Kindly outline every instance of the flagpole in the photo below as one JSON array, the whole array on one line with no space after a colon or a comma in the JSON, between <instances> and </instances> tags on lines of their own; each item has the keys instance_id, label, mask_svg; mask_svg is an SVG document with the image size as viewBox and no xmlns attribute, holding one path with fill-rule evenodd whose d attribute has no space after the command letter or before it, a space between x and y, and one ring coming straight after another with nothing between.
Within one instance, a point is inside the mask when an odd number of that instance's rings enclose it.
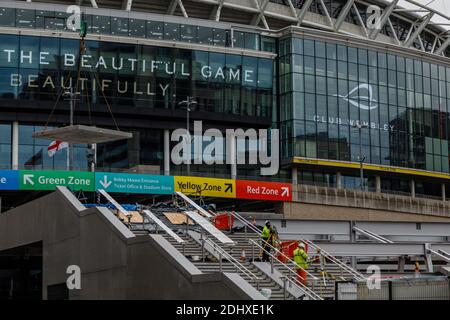
<instances>
[{"instance_id":1,"label":"flagpole","mask_svg":"<svg viewBox=\"0 0 450 320\"><path fill-rule=\"evenodd\" d=\"M67 147L66 150L66 162L67 170L70 170L70 156L69 147Z\"/></svg>"}]
</instances>

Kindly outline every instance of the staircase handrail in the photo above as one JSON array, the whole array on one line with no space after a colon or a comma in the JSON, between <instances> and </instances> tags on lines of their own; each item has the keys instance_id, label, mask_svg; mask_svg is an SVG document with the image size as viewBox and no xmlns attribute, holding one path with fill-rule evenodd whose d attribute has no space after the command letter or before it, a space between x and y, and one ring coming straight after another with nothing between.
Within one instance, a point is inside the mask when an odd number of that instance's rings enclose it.
<instances>
[{"instance_id":1,"label":"staircase handrail","mask_svg":"<svg viewBox=\"0 0 450 320\"><path fill-rule=\"evenodd\" d=\"M321 298L316 293L307 286L302 283L300 283L296 285L298 286L296 287L300 287L301 290L312 299L316 300L317 297ZM263 250L267 252L271 259L277 259L273 254L258 244L258 243L251 239L249 239L249 243L256 246ZM286 269L289 273L293 274L297 274L296 270L291 269L287 264L282 264L282 267ZM311 277L313 281L318 281L321 280L310 273L306 270L300 267L302 269ZM273 264L273 260L272 261Z\"/></svg>"},{"instance_id":2,"label":"staircase handrail","mask_svg":"<svg viewBox=\"0 0 450 320\"><path fill-rule=\"evenodd\" d=\"M304 241L311 247L317 250L315 251L320 251L320 254L326 258L339 267L342 271L346 271L347 273L351 274L354 279L358 281L367 279L366 278L363 274L362 274L356 270L355 270L349 266L345 263L341 261L315 244L311 241L307 239L306 239L302 241Z\"/></svg>"},{"instance_id":3,"label":"staircase handrail","mask_svg":"<svg viewBox=\"0 0 450 320\"><path fill-rule=\"evenodd\" d=\"M264 280L253 273L253 272L246 267L230 254L216 243L210 239L206 238L204 238L201 240L213 247L213 249L219 253L221 258L222 256L227 260L235 267L251 278L252 278L258 281L262 280Z\"/></svg>"}]
</instances>

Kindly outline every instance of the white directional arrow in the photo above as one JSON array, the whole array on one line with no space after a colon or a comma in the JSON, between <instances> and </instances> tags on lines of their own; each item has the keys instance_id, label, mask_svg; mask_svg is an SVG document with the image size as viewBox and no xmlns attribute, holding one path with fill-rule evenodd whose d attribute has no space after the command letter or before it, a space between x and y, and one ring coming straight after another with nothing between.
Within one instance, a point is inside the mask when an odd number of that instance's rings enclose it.
<instances>
[{"instance_id":1,"label":"white directional arrow","mask_svg":"<svg viewBox=\"0 0 450 320\"><path fill-rule=\"evenodd\" d=\"M281 196L288 196L289 192L289 188L287 187L282 187L282 192Z\"/></svg>"},{"instance_id":2,"label":"white directional arrow","mask_svg":"<svg viewBox=\"0 0 450 320\"><path fill-rule=\"evenodd\" d=\"M35 184L31 178L34 178L34 175L32 174L26 174L23 176L24 180L24 184L28 184L26 183L33 185Z\"/></svg>"},{"instance_id":3,"label":"white directional arrow","mask_svg":"<svg viewBox=\"0 0 450 320\"><path fill-rule=\"evenodd\" d=\"M100 183L104 188L105 189L106 189L111 185L112 181L108 181L106 174L105 176L104 174L103 181L101 179Z\"/></svg>"}]
</instances>

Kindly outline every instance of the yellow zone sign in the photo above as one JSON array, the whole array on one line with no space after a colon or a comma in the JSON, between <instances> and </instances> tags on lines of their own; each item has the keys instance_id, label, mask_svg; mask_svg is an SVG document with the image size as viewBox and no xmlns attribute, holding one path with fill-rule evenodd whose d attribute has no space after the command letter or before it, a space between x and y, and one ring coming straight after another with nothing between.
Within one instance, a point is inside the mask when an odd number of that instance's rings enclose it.
<instances>
[{"instance_id":1,"label":"yellow zone sign","mask_svg":"<svg viewBox=\"0 0 450 320\"><path fill-rule=\"evenodd\" d=\"M174 176L174 189L187 195L198 196L218 197L225 198L236 198L236 185L234 180L228 179L203 178L199 177L196 177Z\"/></svg>"}]
</instances>

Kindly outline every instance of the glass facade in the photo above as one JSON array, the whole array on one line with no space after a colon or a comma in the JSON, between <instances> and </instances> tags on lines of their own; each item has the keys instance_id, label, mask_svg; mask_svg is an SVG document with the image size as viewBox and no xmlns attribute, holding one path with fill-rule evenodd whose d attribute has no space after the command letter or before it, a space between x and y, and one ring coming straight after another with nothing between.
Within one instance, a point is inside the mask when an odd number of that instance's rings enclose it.
<instances>
[{"instance_id":1,"label":"glass facade","mask_svg":"<svg viewBox=\"0 0 450 320\"><path fill-rule=\"evenodd\" d=\"M130 106L138 108L156 108L177 109L179 102L190 96L197 98L197 111L214 112L270 118L272 114L273 97L274 63L271 59L229 54L161 47L122 44L93 41L88 41L86 51L80 59L81 67L80 81L76 84L76 66L79 42L75 40L40 37L0 35L0 99L55 101L62 87L67 88L77 85L82 95L79 104L88 105L94 108L100 104L105 104L102 89L111 105L116 106Z\"/></svg>"},{"instance_id":2,"label":"glass facade","mask_svg":"<svg viewBox=\"0 0 450 320\"><path fill-rule=\"evenodd\" d=\"M367 163L414 168L449 173L449 165L450 109L450 67L443 65L439 65L392 54L326 42L297 38L280 40L279 76L280 82L280 114L282 134L281 150L283 158L300 157L356 161L362 155Z\"/></svg>"},{"instance_id":3,"label":"glass facade","mask_svg":"<svg viewBox=\"0 0 450 320\"><path fill-rule=\"evenodd\" d=\"M274 52L276 51L276 42L274 38L263 36L253 33L234 30L234 38L231 37L231 30L184 24L159 21L153 21L149 19L141 19L129 17L122 17L99 15L83 14L83 20L87 22L88 28L88 34L100 34L153 39L201 44L205 45L225 47L233 47L251 50ZM67 31L72 31L66 27L65 20L71 15L65 12L36 10L15 8L0 8L0 26L9 27Z\"/></svg>"},{"instance_id":4,"label":"glass facade","mask_svg":"<svg viewBox=\"0 0 450 320\"><path fill-rule=\"evenodd\" d=\"M48 147L51 141L43 139L36 139L32 137L32 133L45 130L43 126L29 125L19 125L19 169L36 169L34 170L47 169L63 170L67 169L67 148L57 152L51 157L48 154ZM72 147L73 151L73 163L72 168L76 170L86 171L89 168L86 156L86 145L75 145Z\"/></svg>"},{"instance_id":5,"label":"glass facade","mask_svg":"<svg viewBox=\"0 0 450 320\"><path fill-rule=\"evenodd\" d=\"M3 169L9 169L10 167L12 154L10 153L12 152L11 147L11 137L12 133L10 124L1 124L0 122L0 170Z\"/></svg>"}]
</instances>

